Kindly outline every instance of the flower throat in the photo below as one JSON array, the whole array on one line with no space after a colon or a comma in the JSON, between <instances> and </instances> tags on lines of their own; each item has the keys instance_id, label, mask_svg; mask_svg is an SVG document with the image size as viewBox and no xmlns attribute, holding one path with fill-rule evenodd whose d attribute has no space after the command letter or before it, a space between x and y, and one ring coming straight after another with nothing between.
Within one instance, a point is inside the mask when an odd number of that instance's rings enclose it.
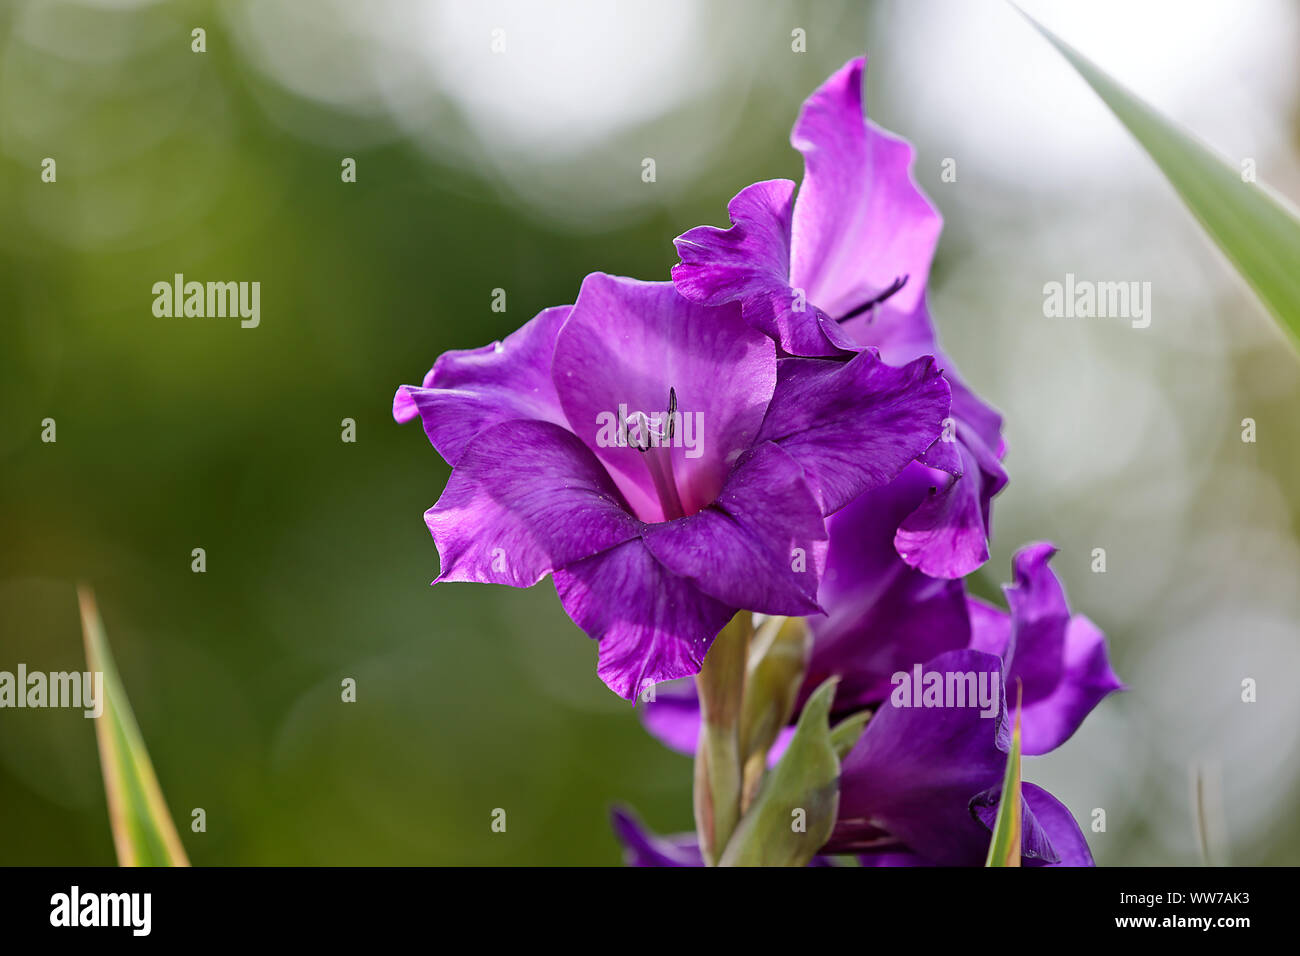
<instances>
[{"instance_id":1,"label":"flower throat","mask_svg":"<svg viewBox=\"0 0 1300 956\"><path fill-rule=\"evenodd\" d=\"M677 414L677 398L675 388L670 386L667 415L659 424L654 423L644 412L636 412L629 421L629 427L634 420L637 427L637 441L632 441L629 434L629 443L643 455L647 469L652 479L665 519L672 520L686 516L674 476L672 461L672 443L675 433Z\"/></svg>"}]
</instances>

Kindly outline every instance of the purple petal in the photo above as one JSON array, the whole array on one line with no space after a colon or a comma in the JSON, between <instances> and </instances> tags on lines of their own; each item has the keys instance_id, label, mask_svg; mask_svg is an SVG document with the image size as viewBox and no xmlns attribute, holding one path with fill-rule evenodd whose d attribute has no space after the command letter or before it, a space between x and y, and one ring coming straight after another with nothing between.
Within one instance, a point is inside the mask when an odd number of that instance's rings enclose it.
<instances>
[{"instance_id":1,"label":"purple petal","mask_svg":"<svg viewBox=\"0 0 1300 956\"><path fill-rule=\"evenodd\" d=\"M913 148L865 119L862 96L863 58L853 59L832 76L805 102L790 141L805 157L805 173L794 208L791 247L791 285L805 290L809 301L837 318L879 294L899 277L909 275L908 284L894 296L898 308L909 310L923 291L943 221L910 176Z\"/></svg>"},{"instance_id":2,"label":"purple petal","mask_svg":"<svg viewBox=\"0 0 1300 956\"><path fill-rule=\"evenodd\" d=\"M977 706L896 706L891 698L874 713L856 746L842 762L839 818L831 849L854 849L865 838L878 841L882 831L939 865L963 865L973 859L982 860L987 847L987 833L972 824L969 807L972 797L997 784L1005 767L1009 742L1004 695L1000 693L996 716L984 717ZM970 673L988 687L1001 678L1001 662L994 656L968 650L943 653L923 666L926 673Z\"/></svg>"},{"instance_id":3,"label":"purple petal","mask_svg":"<svg viewBox=\"0 0 1300 956\"><path fill-rule=\"evenodd\" d=\"M942 436L932 443L916 461L932 470L946 472L950 475L959 477L965 472L965 466L961 452L960 442L954 439L950 440ZM932 482L939 479L935 478Z\"/></svg>"},{"instance_id":4,"label":"purple petal","mask_svg":"<svg viewBox=\"0 0 1300 956\"><path fill-rule=\"evenodd\" d=\"M785 353L802 356L837 356L857 351L851 338L801 291L789 287L791 201L794 184L786 179L751 184L735 196L727 207L733 227L726 230L705 226L693 229L674 240L682 262L672 268L673 283L684 297L711 306L740 301L745 320L780 344Z\"/></svg>"},{"instance_id":5,"label":"purple petal","mask_svg":"<svg viewBox=\"0 0 1300 956\"><path fill-rule=\"evenodd\" d=\"M928 448L938 436L950 406L950 390L930 358L919 359L899 369L885 364L874 350L866 350L845 363L801 358L782 359L778 365L778 383L758 440L771 440L785 449L800 463L821 499L824 513L832 514L862 492L885 485Z\"/></svg>"},{"instance_id":6,"label":"purple petal","mask_svg":"<svg viewBox=\"0 0 1300 956\"><path fill-rule=\"evenodd\" d=\"M801 468L790 455L774 444L766 443L749 452L733 470L715 503L690 517L649 526L643 534L647 548L667 568L727 605L768 614L802 615L821 612L816 597L821 568L824 563L826 532L819 504L806 482Z\"/></svg>"},{"instance_id":7,"label":"purple petal","mask_svg":"<svg viewBox=\"0 0 1300 956\"><path fill-rule=\"evenodd\" d=\"M859 854L858 859L861 866L868 867L931 867L935 865L918 854L905 850L890 850L886 851L874 852Z\"/></svg>"},{"instance_id":8,"label":"purple petal","mask_svg":"<svg viewBox=\"0 0 1300 956\"><path fill-rule=\"evenodd\" d=\"M971 626L971 636L970 649L992 654L1004 659L1010 645L1011 633L1011 618L1005 611L989 604L978 598L967 595L967 603Z\"/></svg>"},{"instance_id":9,"label":"purple petal","mask_svg":"<svg viewBox=\"0 0 1300 956\"><path fill-rule=\"evenodd\" d=\"M1065 636L1069 620L1069 612L1063 589L1048 564L1057 549L1049 543L1041 542L1022 547L1013 558L1014 584L1004 587L1012 617L1012 637L1006 661L1008 681L1021 683L1023 694L1023 705L1028 706L1050 695L1062 680Z\"/></svg>"},{"instance_id":10,"label":"purple petal","mask_svg":"<svg viewBox=\"0 0 1300 956\"><path fill-rule=\"evenodd\" d=\"M551 571L637 536L641 523L628 514L616 488L593 455L571 432L548 422L515 420L496 424L473 440L462 453L437 504L425 516L439 552L442 567L437 581L468 581L530 587Z\"/></svg>"},{"instance_id":11,"label":"purple petal","mask_svg":"<svg viewBox=\"0 0 1300 956\"><path fill-rule=\"evenodd\" d=\"M990 459L967 442L971 440L959 422L956 430L957 440L949 444L960 460L960 469L950 474L934 471L930 492L912 513L899 524L894 543L899 556L909 565L930 576L946 578L961 578L979 568L989 557L990 518L989 514L991 498L1007 481L995 459L991 460L993 471L983 466Z\"/></svg>"},{"instance_id":12,"label":"purple petal","mask_svg":"<svg viewBox=\"0 0 1300 956\"><path fill-rule=\"evenodd\" d=\"M926 355L936 356L952 389L952 417L963 423L999 460L1005 452L1005 444L1001 435L1002 417L979 398L964 382L956 372L952 361L940 349L926 300L923 295L909 310L899 309L897 296L873 310L842 324L842 328L857 345L864 347L876 347L887 364L900 366ZM930 463L936 467L944 467L937 463Z\"/></svg>"},{"instance_id":13,"label":"purple petal","mask_svg":"<svg viewBox=\"0 0 1300 956\"><path fill-rule=\"evenodd\" d=\"M897 524L928 491L929 470L913 463L890 485L860 496L828 520L829 548L819 598L828 615L808 619L815 638L805 688L808 692L832 674L841 677L836 699L837 709L862 707L880 700L889 693L891 676L946 651L965 647L971 634L962 582L933 578L907 567L894 551L893 536Z\"/></svg>"},{"instance_id":14,"label":"purple petal","mask_svg":"<svg viewBox=\"0 0 1300 956\"><path fill-rule=\"evenodd\" d=\"M617 838L623 846L626 863L631 866L646 867L703 867L704 863L696 837L691 833L672 838L662 838L651 833L630 813L616 807L611 810L611 824Z\"/></svg>"},{"instance_id":15,"label":"purple petal","mask_svg":"<svg viewBox=\"0 0 1300 956\"><path fill-rule=\"evenodd\" d=\"M777 342L787 355L803 357L848 358L862 350L849 335L825 312L811 303L798 291L784 285L752 294L742 300L742 315L749 324Z\"/></svg>"},{"instance_id":16,"label":"purple petal","mask_svg":"<svg viewBox=\"0 0 1300 956\"><path fill-rule=\"evenodd\" d=\"M616 693L629 700L649 684L696 674L713 639L736 611L698 590L692 583L662 567L638 538L554 572L554 581L565 611L588 635L599 642L598 676Z\"/></svg>"},{"instance_id":17,"label":"purple petal","mask_svg":"<svg viewBox=\"0 0 1300 956\"><path fill-rule=\"evenodd\" d=\"M1092 867L1095 863L1083 833L1069 810L1046 790L1031 783L1023 783L1022 788L1022 798L1036 818L1042 830L1050 840L1052 846L1059 860L1055 865L1069 867Z\"/></svg>"},{"instance_id":18,"label":"purple petal","mask_svg":"<svg viewBox=\"0 0 1300 956\"><path fill-rule=\"evenodd\" d=\"M993 458L992 466L987 461L981 460L981 466L1001 468L997 464L1006 453L1006 442L1002 435L1002 416L981 399L962 381L946 357L939 355L948 370L944 373L952 388L952 414L970 436L967 440L968 444L982 449ZM1001 482L994 491L999 490L1007 479L1003 472Z\"/></svg>"},{"instance_id":19,"label":"purple petal","mask_svg":"<svg viewBox=\"0 0 1300 956\"><path fill-rule=\"evenodd\" d=\"M969 603L972 623L972 647L1004 656L1007 687L1014 687L1017 680L1022 682L1022 750L1027 756L1050 752L1069 738L1104 697L1124 687L1109 664L1103 633L1083 615L1071 615L1064 592L1048 564L1056 549L1049 544L1039 543L1022 548L1014 557L1016 584L1005 589L1011 608L1010 614L972 599Z\"/></svg>"},{"instance_id":20,"label":"purple petal","mask_svg":"<svg viewBox=\"0 0 1300 956\"><path fill-rule=\"evenodd\" d=\"M1061 859L1054 848L1048 835L1037 819L1028 803L1027 796L1028 784L1022 784L1021 809L1021 860L1037 861L1047 865L1058 863ZM986 844L995 826L1003 786L999 784L975 796L970 803L970 813L986 829L984 837ZM972 860L969 865L979 865L980 861Z\"/></svg>"},{"instance_id":21,"label":"purple petal","mask_svg":"<svg viewBox=\"0 0 1300 956\"><path fill-rule=\"evenodd\" d=\"M922 502L915 513L902 523L895 543L900 554L912 566L934 577L963 578L987 561L991 524L991 500L1005 485L1008 479L999 461L1005 451L1001 416L976 396L957 375L950 362L938 349L933 327L923 296L909 312L896 307L894 298L873 312L845 323L845 329L860 345L878 347L884 360L896 366L926 355L935 354L951 387L952 440L938 440L923 456L922 463L948 474L934 474L934 493Z\"/></svg>"},{"instance_id":22,"label":"purple petal","mask_svg":"<svg viewBox=\"0 0 1300 956\"><path fill-rule=\"evenodd\" d=\"M689 756L694 756L697 750L700 721L700 706L694 683L690 680L656 686L653 690L653 697L638 709L641 719L649 733L670 749Z\"/></svg>"},{"instance_id":23,"label":"purple petal","mask_svg":"<svg viewBox=\"0 0 1300 956\"><path fill-rule=\"evenodd\" d=\"M440 356L420 386L400 386L393 403L394 419L403 423L419 414L431 443L450 464L455 465L472 439L491 426L507 420L541 420L568 427L549 373L557 335L572 307L563 306L546 309L503 340L478 349L451 351Z\"/></svg>"},{"instance_id":24,"label":"purple petal","mask_svg":"<svg viewBox=\"0 0 1300 956\"><path fill-rule=\"evenodd\" d=\"M737 305L712 308L690 302L675 291L671 283L644 282L598 274L588 275L556 345L552 377L571 428L606 465L636 514L646 521L662 521L665 516L644 456L637 448L611 442L609 423L617 418L621 405L630 414L667 412L670 389L675 390L683 431L667 453L686 514L691 514L715 500L733 463L753 444L776 382L775 351L772 342L744 322Z\"/></svg>"},{"instance_id":25,"label":"purple petal","mask_svg":"<svg viewBox=\"0 0 1300 956\"><path fill-rule=\"evenodd\" d=\"M681 261L672 268L673 283L681 295L695 302L715 306L733 302L754 294L788 287L791 206L795 183L788 180L771 180L747 186L728 203L728 213L733 226L725 230L710 226L696 227L678 237L675 242Z\"/></svg>"},{"instance_id":26,"label":"purple petal","mask_svg":"<svg viewBox=\"0 0 1300 956\"><path fill-rule=\"evenodd\" d=\"M1028 866L1046 866L1089 867L1095 865L1085 838L1069 810L1047 791L1031 783L1022 783L1022 859ZM986 829L986 840L991 833L995 824L1001 789L1001 783L972 800L971 811Z\"/></svg>"},{"instance_id":27,"label":"purple petal","mask_svg":"<svg viewBox=\"0 0 1300 956\"><path fill-rule=\"evenodd\" d=\"M1123 689L1123 684L1114 673L1108 660L1104 635L1092 622L1082 615L1075 615L1069 623L1066 635L1063 677L1051 695L1023 708L1024 753L1032 755L1049 752L1068 740L1099 702L1113 692Z\"/></svg>"},{"instance_id":28,"label":"purple petal","mask_svg":"<svg viewBox=\"0 0 1300 956\"><path fill-rule=\"evenodd\" d=\"M925 355L935 355L939 351L936 331L923 292L904 308L900 301L901 290L878 306L840 324L841 329L860 346L877 348L886 362L893 365L901 365ZM916 280L909 277L908 286Z\"/></svg>"}]
</instances>

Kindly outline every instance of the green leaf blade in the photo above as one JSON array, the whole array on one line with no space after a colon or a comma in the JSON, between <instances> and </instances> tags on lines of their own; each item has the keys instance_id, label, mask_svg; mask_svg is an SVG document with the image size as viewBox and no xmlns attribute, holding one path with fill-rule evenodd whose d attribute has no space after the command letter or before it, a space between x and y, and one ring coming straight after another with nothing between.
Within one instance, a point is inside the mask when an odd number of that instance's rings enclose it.
<instances>
[{"instance_id":1,"label":"green leaf blade","mask_svg":"<svg viewBox=\"0 0 1300 956\"><path fill-rule=\"evenodd\" d=\"M844 719L831 730L831 742L840 760L844 760L857 743L860 738L871 715L871 711L863 710Z\"/></svg>"},{"instance_id":2,"label":"green leaf blade","mask_svg":"<svg viewBox=\"0 0 1300 956\"><path fill-rule=\"evenodd\" d=\"M1018 686L1015 722L998 809L985 867L1017 867L1021 865L1022 846L1021 751L1021 715L1020 690Z\"/></svg>"},{"instance_id":3,"label":"green leaf blade","mask_svg":"<svg viewBox=\"0 0 1300 956\"><path fill-rule=\"evenodd\" d=\"M115 848L120 866L189 866L189 862L169 813L145 746L114 664L93 595L88 588L82 587L78 591L88 671L103 673L103 711L95 721L97 739Z\"/></svg>"},{"instance_id":4,"label":"green leaf blade","mask_svg":"<svg viewBox=\"0 0 1300 956\"><path fill-rule=\"evenodd\" d=\"M1124 87L1064 41L1026 14L1026 18L1068 61L1144 148L1206 231L1279 324L1295 350L1300 351L1300 216L1289 202L1264 185L1244 181L1240 171Z\"/></svg>"}]
</instances>

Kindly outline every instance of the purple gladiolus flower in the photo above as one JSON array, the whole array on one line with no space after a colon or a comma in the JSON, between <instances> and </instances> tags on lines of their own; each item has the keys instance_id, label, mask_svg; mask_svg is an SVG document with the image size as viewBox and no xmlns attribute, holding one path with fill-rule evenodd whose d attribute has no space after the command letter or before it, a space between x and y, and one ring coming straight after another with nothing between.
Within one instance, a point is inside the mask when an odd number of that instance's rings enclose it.
<instances>
[{"instance_id":1,"label":"purple gladiolus flower","mask_svg":"<svg viewBox=\"0 0 1300 956\"><path fill-rule=\"evenodd\" d=\"M969 613L968 649L947 651L912 668L914 674L938 675L945 687L998 688L996 715L971 703L940 699L938 706L915 706L919 691L914 681L898 681L870 718L860 740L842 764L839 818L827 852L859 851L873 865L982 865L995 819L1010 742L1006 697L1018 682L1022 690L1022 752L1027 756L1046 753L1067 740L1102 698L1123 687L1108 663L1103 635L1086 617L1071 614L1061 585L1047 565L1056 549L1040 542L1021 549L1013 559L1015 583L1005 588L1010 612L966 596ZM1022 787L1022 844L1025 865L1093 865L1086 841L1069 811L1047 791L1027 782ZM834 531L828 567L837 558Z\"/></svg>"},{"instance_id":2,"label":"purple gladiolus flower","mask_svg":"<svg viewBox=\"0 0 1300 956\"><path fill-rule=\"evenodd\" d=\"M870 866L983 866L996 816L1010 741L1002 663L995 655L973 650L950 651L924 664L925 673L971 676L979 686L997 688L995 712L990 715L973 706L894 706L885 702L873 714L856 746L845 758L841 767L839 812L833 833L822 855L853 853ZM1087 842L1069 810L1043 788L1028 782L1022 784L1022 862L1028 866L1090 866L1094 863ZM629 862L639 866L700 866L698 846L688 835L667 840L651 835L625 817L615 816L615 831L627 850Z\"/></svg>"},{"instance_id":3,"label":"purple gladiolus flower","mask_svg":"<svg viewBox=\"0 0 1300 956\"><path fill-rule=\"evenodd\" d=\"M687 301L671 285L594 274L586 277L574 306L547 309L500 343L442 355L420 385L399 388L393 404L398 422L419 416L433 445L453 467L443 495L425 517L442 560L438 581L469 581L529 587L551 573L566 613L600 645L598 674L614 691L627 699L651 683L695 674L715 634L738 609L799 616L820 611L816 598L825 551L825 518L868 489L885 486L937 439L950 404L950 389L928 356L894 368L868 349L839 364L778 355L772 341L746 323L737 304L711 307Z\"/></svg>"},{"instance_id":4,"label":"purple gladiolus flower","mask_svg":"<svg viewBox=\"0 0 1300 956\"><path fill-rule=\"evenodd\" d=\"M935 706L882 704L873 714L856 746L845 758L841 767L839 816L826 852L886 853L887 864L983 865L1008 757L1010 733L1001 661L994 655L972 650L950 651L924 664L923 671L950 680L952 675L970 676L980 688L998 686L996 711L989 717L979 707L942 700ZM1027 782L1022 785L1022 858L1028 865L1093 865L1086 841L1070 813L1046 791Z\"/></svg>"},{"instance_id":5,"label":"purple gladiolus flower","mask_svg":"<svg viewBox=\"0 0 1300 956\"><path fill-rule=\"evenodd\" d=\"M738 302L746 321L775 340L785 354L841 360L867 347L877 347L886 361L897 365L924 355L939 355L953 389L952 418L943 437L922 460L936 493L921 501L897 528L895 546L908 564L936 577L962 577L987 560L991 499L1007 482L999 461L1005 452L1000 417L963 385L939 350L923 293L943 220L911 178L912 147L865 119L862 97L863 58L847 63L805 102L790 139L805 158L805 176L796 196L794 183L786 180L761 181L742 190L727 206L732 228L696 227L675 240L681 261L673 270L674 284L687 299L710 305Z\"/></svg>"},{"instance_id":6,"label":"purple gladiolus flower","mask_svg":"<svg viewBox=\"0 0 1300 956\"><path fill-rule=\"evenodd\" d=\"M800 700L831 674L841 677L834 711L841 716L867 707L873 711L859 742L842 763L839 820L825 852L869 854L872 865L982 865L1006 764L1009 739L1006 693L1018 680L1022 688L1022 752L1027 756L1045 753L1065 742L1102 698L1123 687L1108 663L1103 634L1083 616L1071 614L1062 587L1047 564L1056 550L1048 544L1029 544L1012 559L1016 582L1006 588L1009 612L966 595L961 582L928 577L902 563L889 545L889 531L920 492L917 476L904 476L891 485L892 511L875 508L881 492L866 494L828 520L829 546L819 599L827 616L808 618L815 640ZM1024 858L1027 864L1091 865L1086 843L1068 811L1041 787L1023 785ZM642 713L647 729L672 749L692 754L699 726L698 702L690 685L661 687ZM957 705L942 698L927 703L915 677L935 674L946 685L956 678L973 696ZM791 737L788 730L774 743L768 761L777 761Z\"/></svg>"}]
</instances>

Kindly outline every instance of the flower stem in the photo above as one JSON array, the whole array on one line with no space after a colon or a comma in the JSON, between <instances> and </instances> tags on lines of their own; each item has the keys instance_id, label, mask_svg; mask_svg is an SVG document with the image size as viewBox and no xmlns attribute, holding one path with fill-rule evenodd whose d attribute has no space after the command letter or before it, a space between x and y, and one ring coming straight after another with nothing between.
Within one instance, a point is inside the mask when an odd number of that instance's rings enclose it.
<instances>
[{"instance_id":1,"label":"flower stem","mask_svg":"<svg viewBox=\"0 0 1300 956\"><path fill-rule=\"evenodd\" d=\"M769 615L750 638L740 729L741 756L743 768L742 814L746 813L757 796L767 769L768 753L780 732L790 721L805 674L811 650L811 637L804 619Z\"/></svg>"},{"instance_id":2,"label":"flower stem","mask_svg":"<svg viewBox=\"0 0 1300 956\"><path fill-rule=\"evenodd\" d=\"M694 783L694 802L697 832L706 864L715 866L740 818L743 775L739 727L745 680L748 645L753 630L751 613L741 610L714 640L696 680L701 712L701 724L696 757Z\"/></svg>"}]
</instances>

